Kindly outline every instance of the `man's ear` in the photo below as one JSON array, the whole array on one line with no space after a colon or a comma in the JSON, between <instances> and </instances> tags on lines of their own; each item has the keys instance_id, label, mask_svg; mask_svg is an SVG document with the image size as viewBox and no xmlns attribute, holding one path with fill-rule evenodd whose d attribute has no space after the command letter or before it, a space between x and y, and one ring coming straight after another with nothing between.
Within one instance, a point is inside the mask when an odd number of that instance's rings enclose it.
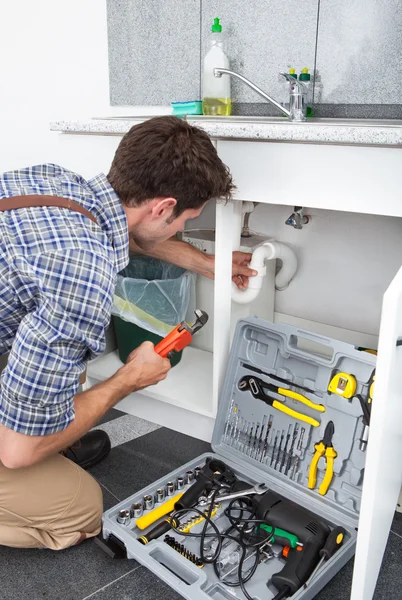
<instances>
[{"instance_id":1,"label":"man's ear","mask_svg":"<svg viewBox=\"0 0 402 600\"><path fill-rule=\"evenodd\" d=\"M155 218L162 219L166 220L170 218L177 203L176 199L169 197L167 198L158 198L154 199L152 210L152 217Z\"/></svg>"}]
</instances>

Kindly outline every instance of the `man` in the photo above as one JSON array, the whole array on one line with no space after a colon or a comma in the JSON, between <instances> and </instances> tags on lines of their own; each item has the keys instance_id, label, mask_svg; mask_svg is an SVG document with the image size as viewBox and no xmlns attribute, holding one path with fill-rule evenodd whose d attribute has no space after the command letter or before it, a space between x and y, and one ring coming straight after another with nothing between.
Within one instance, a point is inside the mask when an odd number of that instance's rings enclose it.
<instances>
[{"instance_id":1,"label":"man","mask_svg":"<svg viewBox=\"0 0 402 600\"><path fill-rule=\"evenodd\" d=\"M121 140L107 178L102 174L88 181L56 165L43 165L3 174L0 178L0 211L12 197L37 195L69 198L90 212L86 214L55 206L22 208L0 212L0 354L10 353L0 381L0 545L62 549L100 533L103 494L95 480L83 470L103 458L111 448L107 435L100 431L89 431L110 408L127 395L164 379L171 364L156 354L148 341L132 352L127 361L111 378L87 391L78 394L79 378L88 360L102 353L105 347L105 331L110 319L116 274L128 264L130 235L133 248L213 278L213 260L186 244L171 239L184 225L186 220L197 217L210 199L230 196L233 188L231 177L205 133L174 117L160 117L137 125ZM234 253L233 276L239 286L247 286L247 278L255 273L247 267L250 255Z\"/></svg>"}]
</instances>

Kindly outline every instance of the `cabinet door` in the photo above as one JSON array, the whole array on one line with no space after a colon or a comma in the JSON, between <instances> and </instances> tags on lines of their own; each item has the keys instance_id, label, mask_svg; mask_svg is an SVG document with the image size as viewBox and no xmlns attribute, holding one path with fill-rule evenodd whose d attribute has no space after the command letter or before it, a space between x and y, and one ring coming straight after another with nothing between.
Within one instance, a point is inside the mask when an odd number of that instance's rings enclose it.
<instances>
[{"instance_id":1,"label":"cabinet door","mask_svg":"<svg viewBox=\"0 0 402 600\"><path fill-rule=\"evenodd\" d=\"M402 482L402 386L401 382L402 364L402 346L397 346L398 339L402 341L402 267L384 295L378 352L378 358L367 455L355 561L351 600L370 600L373 596Z\"/></svg>"}]
</instances>

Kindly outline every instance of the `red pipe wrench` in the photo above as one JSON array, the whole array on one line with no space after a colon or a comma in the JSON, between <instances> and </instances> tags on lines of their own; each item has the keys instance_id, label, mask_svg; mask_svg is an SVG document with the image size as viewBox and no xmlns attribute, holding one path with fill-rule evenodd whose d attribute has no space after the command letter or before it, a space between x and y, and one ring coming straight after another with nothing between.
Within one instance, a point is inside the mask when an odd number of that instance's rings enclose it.
<instances>
[{"instance_id":1,"label":"red pipe wrench","mask_svg":"<svg viewBox=\"0 0 402 600\"><path fill-rule=\"evenodd\" d=\"M197 308L195 311L196 318L195 322L191 325L183 321L160 342L155 347L155 351L161 356L165 358L171 358L173 352L179 352L191 343L193 335L203 327L207 322L209 317L207 313Z\"/></svg>"}]
</instances>

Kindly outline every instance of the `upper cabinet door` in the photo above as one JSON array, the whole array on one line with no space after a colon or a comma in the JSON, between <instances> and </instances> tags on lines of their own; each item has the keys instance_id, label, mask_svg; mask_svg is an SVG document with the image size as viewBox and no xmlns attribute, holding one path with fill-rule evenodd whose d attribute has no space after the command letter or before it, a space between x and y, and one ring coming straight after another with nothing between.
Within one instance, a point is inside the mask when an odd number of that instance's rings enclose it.
<instances>
[{"instance_id":1,"label":"upper cabinet door","mask_svg":"<svg viewBox=\"0 0 402 600\"><path fill-rule=\"evenodd\" d=\"M379 342L374 395L362 498L351 600L370 600L373 596L379 572L402 482L402 346L397 345L398 340L402 340L402 267L392 282L384 296Z\"/></svg>"},{"instance_id":2,"label":"upper cabinet door","mask_svg":"<svg viewBox=\"0 0 402 600\"><path fill-rule=\"evenodd\" d=\"M323 145L294 143L231 141L218 140L218 152L223 162L229 166L237 188L236 199L292 206L296 204L302 206L350 212L396 216L402 216L402 193L400 183L400 173L402 169L402 148Z\"/></svg>"}]
</instances>

